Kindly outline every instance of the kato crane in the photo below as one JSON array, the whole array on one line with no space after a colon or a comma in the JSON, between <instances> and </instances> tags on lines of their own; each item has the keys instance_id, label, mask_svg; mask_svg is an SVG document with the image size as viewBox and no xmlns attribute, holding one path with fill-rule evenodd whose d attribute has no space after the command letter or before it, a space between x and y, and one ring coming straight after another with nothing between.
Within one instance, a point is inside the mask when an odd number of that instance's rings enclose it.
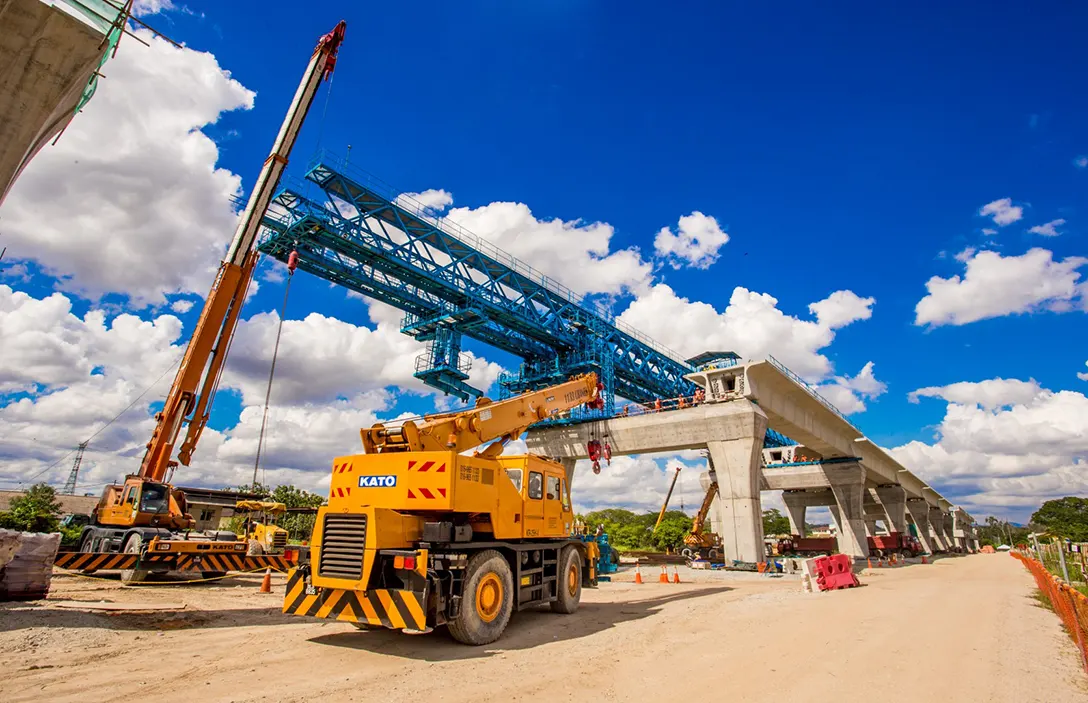
<instances>
[{"instance_id":1,"label":"kato crane","mask_svg":"<svg viewBox=\"0 0 1088 703\"><path fill-rule=\"evenodd\" d=\"M481 397L474 408L360 430L364 452L334 459L328 504L318 509L309 562L289 571L283 612L351 622L364 629L382 627L422 633L444 624L457 641L475 646L492 642L501 637L513 611L546 604L555 612L571 613L578 609L582 588L597 585L598 544L571 536L574 519L569 493L571 477L560 463L536 455L502 456L503 447L535 423L582 405L596 405L601 386L592 372L553 386L496 402Z\"/></svg>"},{"instance_id":2,"label":"kato crane","mask_svg":"<svg viewBox=\"0 0 1088 703\"><path fill-rule=\"evenodd\" d=\"M187 510L185 495L167 482L178 464L188 466L206 422L258 257L255 243L265 214L320 83L331 76L347 24L341 21L333 30L319 39L285 118L238 223L235 235L209 292L147 447L138 473L127 476L123 484L107 485L80 539L80 554L58 557L57 566L88 571L120 567L124 582L141 581L149 572L193 569L215 574L234 568L265 564L284 566L273 557L246 557L247 542L228 531L192 532L195 522ZM182 427L189 424L175 461L173 455Z\"/></svg>"}]
</instances>

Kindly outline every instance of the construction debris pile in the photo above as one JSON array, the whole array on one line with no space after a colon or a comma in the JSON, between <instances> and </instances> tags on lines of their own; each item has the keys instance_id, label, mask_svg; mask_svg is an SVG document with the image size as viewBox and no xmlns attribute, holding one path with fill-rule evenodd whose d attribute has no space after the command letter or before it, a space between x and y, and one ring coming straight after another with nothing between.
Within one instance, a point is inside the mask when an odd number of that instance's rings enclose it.
<instances>
[{"instance_id":1,"label":"construction debris pile","mask_svg":"<svg viewBox=\"0 0 1088 703\"><path fill-rule=\"evenodd\" d=\"M54 560L62 537L58 533L46 534L17 532L9 530L0 530L0 601L15 600L32 600L45 598L49 590Z\"/></svg>"}]
</instances>

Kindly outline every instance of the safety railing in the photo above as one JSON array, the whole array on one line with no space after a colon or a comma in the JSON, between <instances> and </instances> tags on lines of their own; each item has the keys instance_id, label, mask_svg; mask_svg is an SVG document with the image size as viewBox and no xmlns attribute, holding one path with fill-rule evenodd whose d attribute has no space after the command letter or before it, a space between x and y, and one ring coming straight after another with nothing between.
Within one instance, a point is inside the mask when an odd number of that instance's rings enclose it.
<instances>
[{"instance_id":1,"label":"safety railing","mask_svg":"<svg viewBox=\"0 0 1088 703\"><path fill-rule=\"evenodd\" d=\"M630 403L617 407L614 417L626 417L653 414L692 407L705 402L705 393L699 391L692 395L666 399L661 399L647 404Z\"/></svg>"},{"instance_id":2,"label":"safety railing","mask_svg":"<svg viewBox=\"0 0 1088 703\"><path fill-rule=\"evenodd\" d=\"M622 332L677 363L682 363L682 357L675 351L657 342L641 332L617 320L611 310L574 292L567 287L455 222L441 215L440 211L426 205L396 189L386 182L333 153L322 149L315 155L310 164L311 169L319 165L328 166L419 218L466 245L473 248L546 289L551 293L598 316Z\"/></svg>"},{"instance_id":3,"label":"safety railing","mask_svg":"<svg viewBox=\"0 0 1088 703\"><path fill-rule=\"evenodd\" d=\"M1043 564L1031 555L1013 551L1011 555L1022 562L1034 578L1039 589L1047 598L1054 611L1062 621L1067 632L1078 648L1082 665L1088 673L1088 597L1083 594L1048 571Z\"/></svg>"}]
</instances>

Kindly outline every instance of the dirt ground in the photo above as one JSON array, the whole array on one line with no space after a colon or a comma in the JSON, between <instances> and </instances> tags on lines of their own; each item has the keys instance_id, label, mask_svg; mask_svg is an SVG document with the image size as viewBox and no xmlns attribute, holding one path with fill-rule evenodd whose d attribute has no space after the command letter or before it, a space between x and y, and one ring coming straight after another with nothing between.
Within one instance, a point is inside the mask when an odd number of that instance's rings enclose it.
<instances>
[{"instance_id":1,"label":"dirt ground","mask_svg":"<svg viewBox=\"0 0 1088 703\"><path fill-rule=\"evenodd\" d=\"M457 645L441 630L417 637L390 631L358 632L349 625L280 615L283 576L277 578L272 596L256 593L259 577L230 578L212 585L127 589L114 582L57 575L49 601L0 605L0 701L95 700L310 701L447 701L688 700L922 701L937 700L1059 703L1088 700L1088 681L1055 615L1035 604L1032 579L1018 562L1001 554L945 558L933 564L862 572L863 588L820 594L801 594L796 577L774 579L752 574L695 574L681 569L681 577L697 583L657 584L657 570L644 571L645 585L630 583L631 573L584 595L581 610L567 617L545 611L516 614L503 639L485 648ZM103 601L174 609L107 614L58 607L60 601Z\"/></svg>"}]
</instances>

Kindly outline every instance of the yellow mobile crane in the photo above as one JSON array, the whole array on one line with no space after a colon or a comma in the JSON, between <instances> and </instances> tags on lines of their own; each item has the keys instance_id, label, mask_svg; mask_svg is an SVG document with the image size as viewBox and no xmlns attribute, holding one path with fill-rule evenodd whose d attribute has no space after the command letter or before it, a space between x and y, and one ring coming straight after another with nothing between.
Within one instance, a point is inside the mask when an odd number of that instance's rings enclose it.
<instances>
[{"instance_id":1,"label":"yellow mobile crane","mask_svg":"<svg viewBox=\"0 0 1088 703\"><path fill-rule=\"evenodd\" d=\"M320 83L331 75L346 26L342 20L333 30L319 39L287 114L238 223L235 235L208 295L149 442L138 473L126 477L124 483L107 485L81 536L80 553L59 555L56 566L88 572L103 569L122 569L124 582L141 581L148 573L176 570L200 570L209 575L256 566L283 566L283 560L271 557L246 557L248 543L229 531L192 532L195 522L187 509L184 493L168 484L168 476L179 463L187 467L209 417L211 405L258 256L255 246L260 225ZM189 425L174 460L173 453L184 423Z\"/></svg>"},{"instance_id":2,"label":"yellow mobile crane","mask_svg":"<svg viewBox=\"0 0 1088 703\"><path fill-rule=\"evenodd\" d=\"M719 559L722 552L720 536L712 532L706 531L706 521L714 499L718 494L718 483L716 473L712 463L709 463L709 485L703 501L693 521L691 530L684 538L685 547L681 553L687 557L698 558Z\"/></svg>"},{"instance_id":3,"label":"yellow mobile crane","mask_svg":"<svg viewBox=\"0 0 1088 703\"><path fill-rule=\"evenodd\" d=\"M571 536L573 519L568 478L561 464L536 455L501 456L505 444L542 419L598 399L597 376L588 374L548 388L495 402L482 398L469 410L406 421L393 428L380 424L360 431L364 453L340 457L334 460L328 504L318 510L310 551L311 562L289 571L283 609L285 613L348 621L362 628L383 627L423 633L444 623L457 641L480 646L500 638L514 610L546 604L559 613L573 613L579 605L582 587L596 586L598 546ZM486 443L487 447L469 454L463 452Z\"/></svg>"}]
</instances>

